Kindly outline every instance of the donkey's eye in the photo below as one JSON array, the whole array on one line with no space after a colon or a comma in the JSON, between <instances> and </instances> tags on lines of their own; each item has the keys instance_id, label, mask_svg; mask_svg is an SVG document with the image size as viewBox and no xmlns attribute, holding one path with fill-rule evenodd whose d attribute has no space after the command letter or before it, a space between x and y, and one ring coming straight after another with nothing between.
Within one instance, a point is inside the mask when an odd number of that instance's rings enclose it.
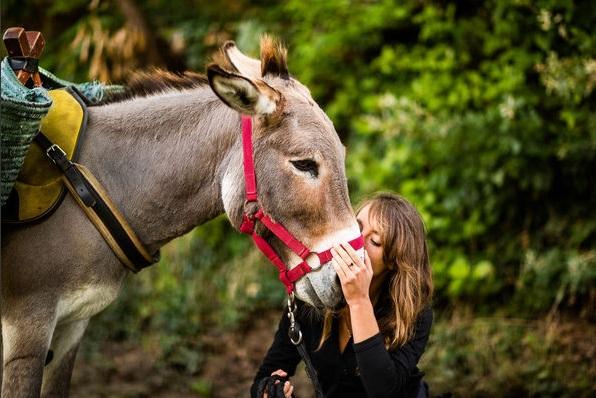
<instances>
[{"instance_id":1,"label":"donkey's eye","mask_svg":"<svg viewBox=\"0 0 596 398\"><path fill-rule=\"evenodd\" d=\"M318 168L318 164L314 160L310 159L303 159L301 160L294 160L290 161L295 168L300 171L309 173L314 178L318 177L319 172Z\"/></svg>"}]
</instances>

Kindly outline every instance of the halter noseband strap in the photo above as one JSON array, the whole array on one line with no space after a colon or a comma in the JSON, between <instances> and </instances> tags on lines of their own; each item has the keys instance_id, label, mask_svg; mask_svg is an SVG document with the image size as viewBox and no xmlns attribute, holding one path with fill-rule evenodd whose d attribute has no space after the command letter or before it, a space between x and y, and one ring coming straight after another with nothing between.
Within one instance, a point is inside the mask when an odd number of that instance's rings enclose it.
<instances>
[{"instance_id":1,"label":"halter noseband strap","mask_svg":"<svg viewBox=\"0 0 596 398\"><path fill-rule=\"evenodd\" d=\"M321 265L330 261L333 257L329 249L318 253L311 252L308 248L281 225L265 214L258 202L256 179L253 156L252 133L252 120L250 116L242 115L242 129L243 161L246 196L245 209L242 223L240 227L240 232L250 235L257 247L279 271L279 278L286 288L289 295L294 289L294 283L305 275L313 270L306 260L311 253L318 256ZM255 224L258 220L291 250L303 260L300 264L290 270L272 247L255 231ZM348 243L356 250L362 248L364 244L362 235ZM246 213L246 204L256 202L259 207L255 214Z\"/></svg>"}]
</instances>

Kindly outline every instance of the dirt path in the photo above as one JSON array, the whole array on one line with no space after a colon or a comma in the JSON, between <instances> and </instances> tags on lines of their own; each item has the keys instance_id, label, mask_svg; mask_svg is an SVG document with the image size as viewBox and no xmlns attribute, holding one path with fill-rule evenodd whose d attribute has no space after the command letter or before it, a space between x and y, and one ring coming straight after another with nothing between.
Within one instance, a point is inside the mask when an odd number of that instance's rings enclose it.
<instances>
[{"instance_id":1,"label":"dirt path","mask_svg":"<svg viewBox=\"0 0 596 398\"><path fill-rule=\"evenodd\" d=\"M206 349L207 360L198 374L189 375L160 364L156 356L133 342L106 342L101 348L99 355L94 355L92 359L81 354L77 360L72 380L71 397L131 398L150 397L165 398L208 397L215 398L248 397L250 385L260 362L272 340L279 318L279 311L270 311L241 330L220 335L209 335L201 337ZM293 380L300 398L312 398L311 388L302 367Z\"/></svg>"}]
</instances>

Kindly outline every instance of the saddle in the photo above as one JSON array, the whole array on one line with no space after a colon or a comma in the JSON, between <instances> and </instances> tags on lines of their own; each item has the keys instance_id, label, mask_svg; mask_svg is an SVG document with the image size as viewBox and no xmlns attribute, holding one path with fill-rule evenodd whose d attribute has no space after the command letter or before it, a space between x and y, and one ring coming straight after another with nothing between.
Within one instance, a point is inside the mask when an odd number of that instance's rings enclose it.
<instances>
[{"instance_id":1,"label":"saddle","mask_svg":"<svg viewBox=\"0 0 596 398\"><path fill-rule=\"evenodd\" d=\"M123 86L106 86L97 82L76 84L60 79L37 65L44 43L41 32L26 31L21 27L13 27L6 30L3 39L9 54L0 64L1 75L0 98L3 112L0 121L1 160L0 199L2 206L2 223L24 223L38 221L50 215L57 208L68 191L124 266L134 273L159 261L159 250L151 254L128 223L101 184L86 167L75 162L87 123L87 105L99 104L104 96L108 97L124 92Z\"/></svg>"},{"instance_id":2,"label":"saddle","mask_svg":"<svg viewBox=\"0 0 596 398\"><path fill-rule=\"evenodd\" d=\"M62 201L67 191L62 179L62 174L58 168L52 166L46 154L38 145L31 145L26 155L23 165L6 203L2 208L2 223L26 223L40 220L52 214ZM47 93L52 100L52 105L47 115L41 120L40 131L54 143L61 147L69 160L76 161L80 144L86 127L87 119L87 107L83 96L73 86L59 89L51 90Z\"/></svg>"}]
</instances>

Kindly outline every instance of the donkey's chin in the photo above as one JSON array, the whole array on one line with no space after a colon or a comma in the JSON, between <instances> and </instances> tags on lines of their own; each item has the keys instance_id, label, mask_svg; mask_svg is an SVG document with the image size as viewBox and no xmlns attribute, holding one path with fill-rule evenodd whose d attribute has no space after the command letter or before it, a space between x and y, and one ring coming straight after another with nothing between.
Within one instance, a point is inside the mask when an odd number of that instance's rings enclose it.
<instances>
[{"instance_id":1,"label":"donkey's chin","mask_svg":"<svg viewBox=\"0 0 596 398\"><path fill-rule=\"evenodd\" d=\"M326 309L334 309L343 298L341 287L337 281L336 274L331 264L325 264L318 269L310 273L301 279L296 284L296 296L303 301L320 310Z\"/></svg>"}]
</instances>

